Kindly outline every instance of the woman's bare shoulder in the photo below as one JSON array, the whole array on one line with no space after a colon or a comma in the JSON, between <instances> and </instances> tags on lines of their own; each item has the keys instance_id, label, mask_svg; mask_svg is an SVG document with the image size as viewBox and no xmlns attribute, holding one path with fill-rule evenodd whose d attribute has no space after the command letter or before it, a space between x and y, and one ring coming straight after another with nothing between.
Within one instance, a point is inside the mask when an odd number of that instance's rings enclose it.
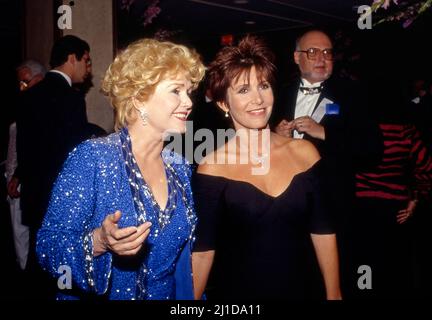
<instances>
[{"instance_id":1,"label":"woman's bare shoulder","mask_svg":"<svg viewBox=\"0 0 432 320\"><path fill-rule=\"evenodd\" d=\"M291 138L281 137L278 142L282 148L283 152L286 152L289 156L293 157L296 162L303 163L306 169L310 167L314 164L321 158L315 146L310 142L306 140L302 139L297 139Z\"/></svg>"}]
</instances>

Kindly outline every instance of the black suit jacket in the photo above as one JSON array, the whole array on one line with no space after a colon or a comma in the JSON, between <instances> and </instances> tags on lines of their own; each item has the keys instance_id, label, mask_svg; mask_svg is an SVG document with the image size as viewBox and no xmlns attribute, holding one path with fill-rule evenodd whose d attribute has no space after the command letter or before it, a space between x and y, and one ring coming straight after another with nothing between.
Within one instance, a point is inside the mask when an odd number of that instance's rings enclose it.
<instances>
[{"instance_id":1,"label":"black suit jacket","mask_svg":"<svg viewBox=\"0 0 432 320\"><path fill-rule=\"evenodd\" d=\"M383 139L378 124L374 119L373 113L369 108L368 98L365 90L360 86L346 80L342 81L335 78L331 78L323 83L323 89L318 100L317 107L324 97L339 105L339 114L325 114L320 123L325 129L325 140L319 140L305 134L304 139L311 141L316 147L320 153L324 164L324 179L327 184L326 189L332 203L338 202L337 208L333 208L337 214L342 214L349 206L355 194L355 171L377 164L382 159L383 145ZM300 79L294 83L281 89L276 99L271 119L271 125L273 129L283 119L290 121L294 119L296 103Z\"/></svg>"},{"instance_id":2,"label":"black suit jacket","mask_svg":"<svg viewBox=\"0 0 432 320\"><path fill-rule=\"evenodd\" d=\"M332 157L336 156L343 159L349 159L351 164L356 168L363 168L378 163L381 159L383 148L383 139L373 112L370 107L366 90L359 85L348 81L331 78L323 83L323 88L314 111L324 97L339 105L339 114L326 114L319 123L324 126L326 139L323 141L312 137L307 134L304 135L304 139L311 141L318 149L322 157ZM271 127L274 129L278 123L284 119L290 121L294 119L298 90L300 83L298 79L295 83L281 89L280 93L276 99L271 120Z\"/></svg>"},{"instance_id":3,"label":"black suit jacket","mask_svg":"<svg viewBox=\"0 0 432 320\"><path fill-rule=\"evenodd\" d=\"M19 169L19 177L22 183L21 196L21 204L23 211L23 222L36 229L40 224L47 206L52 186L69 152L87 137L87 125L86 108L84 96L71 87L62 75L52 72L48 72L43 80L23 94L19 103L17 119L17 149Z\"/></svg>"}]
</instances>

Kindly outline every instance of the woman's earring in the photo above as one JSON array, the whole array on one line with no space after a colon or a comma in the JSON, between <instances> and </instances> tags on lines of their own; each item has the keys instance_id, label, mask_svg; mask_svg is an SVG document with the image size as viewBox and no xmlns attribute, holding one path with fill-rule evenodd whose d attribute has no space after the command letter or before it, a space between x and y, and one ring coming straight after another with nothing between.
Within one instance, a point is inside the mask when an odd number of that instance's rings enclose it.
<instances>
[{"instance_id":1,"label":"woman's earring","mask_svg":"<svg viewBox=\"0 0 432 320\"><path fill-rule=\"evenodd\" d=\"M229 116L229 112L227 109L225 112L225 118L228 118Z\"/></svg>"},{"instance_id":2,"label":"woman's earring","mask_svg":"<svg viewBox=\"0 0 432 320\"><path fill-rule=\"evenodd\" d=\"M141 108L137 108L138 111L140 115L140 117L142 120L142 122L144 126L148 124L147 123L148 114L145 108L143 107Z\"/></svg>"},{"instance_id":3,"label":"woman's earring","mask_svg":"<svg viewBox=\"0 0 432 320\"><path fill-rule=\"evenodd\" d=\"M145 107L143 106L140 108L136 106L139 105L136 98L132 98L133 107L138 111L143 124L145 126L147 125L148 115L148 113Z\"/></svg>"}]
</instances>

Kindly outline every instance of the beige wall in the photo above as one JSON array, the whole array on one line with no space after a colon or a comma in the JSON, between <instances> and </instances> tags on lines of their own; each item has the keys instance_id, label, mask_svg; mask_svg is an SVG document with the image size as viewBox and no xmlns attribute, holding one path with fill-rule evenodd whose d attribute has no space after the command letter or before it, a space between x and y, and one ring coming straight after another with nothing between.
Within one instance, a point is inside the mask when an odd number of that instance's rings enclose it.
<instances>
[{"instance_id":1,"label":"beige wall","mask_svg":"<svg viewBox=\"0 0 432 320\"><path fill-rule=\"evenodd\" d=\"M24 59L34 59L41 62L48 68L49 64L49 57L54 38L53 15L53 0L25 0L25 35Z\"/></svg>"},{"instance_id":2,"label":"beige wall","mask_svg":"<svg viewBox=\"0 0 432 320\"><path fill-rule=\"evenodd\" d=\"M93 73L93 81L94 87L92 87L86 97L87 105L87 113L89 122L95 123L109 132L113 130L113 112L106 97L100 93L100 82L107 68L113 59L113 7L112 0L95 0L87 1L78 0L72 8L72 29L63 31L63 35L70 34L75 35L85 40L89 43L91 51L90 53L93 63L92 71ZM63 1L64 4L69 4L70 1Z\"/></svg>"}]
</instances>

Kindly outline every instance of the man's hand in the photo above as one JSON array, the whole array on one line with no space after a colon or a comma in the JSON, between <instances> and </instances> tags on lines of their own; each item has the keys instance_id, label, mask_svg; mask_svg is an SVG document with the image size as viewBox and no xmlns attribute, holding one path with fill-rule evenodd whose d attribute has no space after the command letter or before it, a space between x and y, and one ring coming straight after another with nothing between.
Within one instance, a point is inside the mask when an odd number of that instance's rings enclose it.
<instances>
[{"instance_id":1,"label":"man's hand","mask_svg":"<svg viewBox=\"0 0 432 320\"><path fill-rule=\"evenodd\" d=\"M322 140L325 140L325 132L324 127L308 116L304 116L302 117L296 118L296 119L292 121L295 129L300 133L306 133L312 137Z\"/></svg>"},{"instance_id":2,"label":"man's hand","mask_svg":"<svg viewBox=\"0 0 432 320\"><path fill-rule=\"evenodd\" d=\"M416 208L417 204L417 200L410 200L407 205L406 209L400 210L397 215L397 222L400 224L402 224L406 222L413 214Z\"/></svg>"},{"instance_id":3,"label":"man's hand","mask_svg":"<svg viewBox=\"0 0 432 320\"><path fill-rule=\"evenodd\" d=\"M283 136L287 137L291 137L293 136L293 132L294 126L293 121L290 122L284 119L279 123L275 129L275 132L280 135Z\"/></svg>"}]
</instances>

